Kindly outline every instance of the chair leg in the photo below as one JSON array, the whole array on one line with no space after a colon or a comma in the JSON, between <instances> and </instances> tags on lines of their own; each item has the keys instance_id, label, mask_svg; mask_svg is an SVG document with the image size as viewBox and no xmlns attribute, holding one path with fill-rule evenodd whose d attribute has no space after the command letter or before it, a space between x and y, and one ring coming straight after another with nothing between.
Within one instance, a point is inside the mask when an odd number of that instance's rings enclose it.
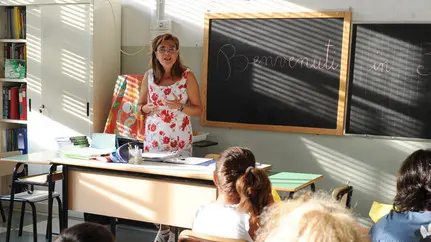
<instances>
[{"instance_id":1,"label":"chair leg","mask_svg":"<svg viewBox=\"0 0 431 242\"><path fill-rule=\"evenodd\" d=\"M48 239L50 235L49 226L52 226L52 222L51 223L49 221L51 220L52 221L52 216L51 218L49 215L49 211L48 213L47 224L46 228L46 232L45 236L47 240ZM52 205L54 203L50 202L52 203L48 203ZM51 209L52 212L52 207L47 209ZM52 230L51 231L52 233ZM51 235L52 237L52 234Z\"/></svg>"},{"instance_id":2,"label":"chair leg","mask_svg":"<svg viewBox=\"0 0 431 242\"><path fill-rule=\"evenodd\" d=\"M0 212L2 219L3 222L6 222L5 212L4 211L1 201L0 202Z\"/></svg>"},{"instance_id":3,"label":"chair leg","mask_svg":"<svg viewBox=\"0 0 431 242\"><path fill-rule=\"evenodd\" d=\"M63 231L64 227L64 223L63 219L64 220L62 216L62 203L60 197L56 197L56 198L58 205L58 216L59 222L60 234Z\"/></svg>"},{"instance_id":4,"label":"chair leg","mask_svg":"<svg viewBox=\"0 0 431 242\"><path fill-rule=\"evenodd\" d=\"M20 221L19 232L19 236L22 236L23 229L23 225L25 213L25 204L27 203L23 202L22 201L21 212Z\"/></svg>"},{"instance_id":5,"label":"chair leg","mask_svg":"<svg viewBox=\"0 0 431 242\"><path fill-rule=\"evenodd\" d=\"M54 188L53 184L51 184L48 188L48 213L47 230L47 237L46 237L48 242L52 242L52 214L53 200L52 196Z\"/></svg>"},{"instance_id":6,"label":"chair leg","mask_svg":"<svg viewBox=\"0 0 431 242\"><path fill-rule=\"evenodd\" d=\"M47 223L45 237L47 240L49 237L49 229L48 228L49 224Z\"/></svg>"},{"instance_id":7,"label":"chair leg","mask_svg":"<svg viewBox=\"0 0 431 242\"><path fill-rule=\"evenodd\" d=\"M11 189L10 199L8 215L7 228L6 238L6 242L10 242L11 229L12 223L13 211L15 195L15 183L13 180L12 184Z\"/></svg>"},{"instance_id":8,"label":"chair leg","mask_svg":"<svg viewBox=\"0 0 431 242\"><path fill-rule=\"evenodd\" d=\"M33 228L33 241L36 242L37 242L37 221L36 208L34 204L35 203L29 203L32 208L32 212Z\"/></svg>"}]
</instances>

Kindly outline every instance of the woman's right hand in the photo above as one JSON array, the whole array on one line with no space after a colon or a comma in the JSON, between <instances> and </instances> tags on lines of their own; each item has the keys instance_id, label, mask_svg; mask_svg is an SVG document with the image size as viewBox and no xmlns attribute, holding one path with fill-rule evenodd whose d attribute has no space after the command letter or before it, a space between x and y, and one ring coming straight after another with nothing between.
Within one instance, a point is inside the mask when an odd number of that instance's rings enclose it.
<instances>
[{"instance_id":1,"label":"woman's right hand","mask_svg":"<svg viewBox=\"0 0 431 242\"><path fill-rule=\"evenodd\" d=\"M156 110L157 106L151 103L148 103L142 106L141 107L141 111L146 114L147 114Z\"/></svg>"}]
</instances>

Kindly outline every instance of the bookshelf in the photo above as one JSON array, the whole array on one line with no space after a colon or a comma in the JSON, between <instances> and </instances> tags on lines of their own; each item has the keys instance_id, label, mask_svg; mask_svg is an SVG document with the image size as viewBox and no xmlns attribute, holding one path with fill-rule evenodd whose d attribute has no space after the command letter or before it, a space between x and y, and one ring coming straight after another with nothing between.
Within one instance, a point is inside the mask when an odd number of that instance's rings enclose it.
<instances>
[{"instance_id":1,"label":"bookshelf","mask_svg":"<svg viewBox=\"0 0 431 242\"><path fill-rule=\"evenodd\" d=\"M26 39L0 39L0 43L26 43Z\"/></svg>"},{"instance_id":2,"label":"bookshelf","mask_svg":"<svg viewBox=\"0 0 431 242\"><path fill-rule=\"evenodd\" d=\"M110 109L113 91L117 77L120 73L121 23L121 2L117 0L110 0L109 4L104 0L42 1L28 2L5 0L0 7L0 46L4 49L0 50L0 83L1 89L17 86L26 88L25 96L27 119L14 118L3 116L4 108L2 95L0 95L0 152L6 151L5 130L23 128L28 129L27 135L28 147L29 152L58 149L55 138L85 135L90 137L92 132L102 132ZM12 78L5 73L5 64L7 59L21 59L25 61L25 76L20 78ZM12 19L19 20L23 23L13 25L21 28L13 32ZM14 57L10 56L10 52L16 53ZM18 49L13 52L9 49Z\"/></svg>"},{"instance_id":3,"label":"bookshelf","mask_svg":"<svg viewBox=\"0 0 431 242\"><path fill-rule=\"evenodd\" d=\"M27 79L26 78L20 79L3 78L0 78L0 82L4 82L8 83L6 82L19 83L26 83L27 81Z\"/></svg>"},{"instance_id":4,"label":"bookshelf","mask_svg":"<svg viewBox=\"0 0 431 242\"><path fill-rule=\"evenodd\" d=\"M0 122L3 123L19 124L27 124L27 120L23 120L9 119L0 119Z\"/></svg>"},{"instance_id":5,"label":"bookshelf","mask_svg":"<svg viewBox=\"0 0 431 242\"><path fill-rule=\"evenodd\" d=\"M26 60L26 6L19 6L7 5L5 6L0 6L0 68L0 84L1 88L0 103L0 109L1 113L0 120L0 152L13 151L18 150L26 154L28 150L27 123L27 97Z\"/></svg>"}]
</instances>

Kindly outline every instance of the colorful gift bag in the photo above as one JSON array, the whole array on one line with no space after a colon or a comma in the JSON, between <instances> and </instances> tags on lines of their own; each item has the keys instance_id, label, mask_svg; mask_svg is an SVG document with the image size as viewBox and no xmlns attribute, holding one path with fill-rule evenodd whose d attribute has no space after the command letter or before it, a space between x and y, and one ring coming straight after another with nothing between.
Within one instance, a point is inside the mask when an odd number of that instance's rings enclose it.
<instances>
[{"instance_id":1,"label":"colorful gift bag","mask_svg":"<svg viewBox=\"0 0 431 242\"><path fill-rule=\"evenodd\" d=\"M137 106L143 76L139 75L120 75L117 79L116 85L114 90L111 109L106 123L104 133L111 133L138 140L143 140L145 131L145 116L140 113L138 105Z\"/></svg>"}]
</instances>

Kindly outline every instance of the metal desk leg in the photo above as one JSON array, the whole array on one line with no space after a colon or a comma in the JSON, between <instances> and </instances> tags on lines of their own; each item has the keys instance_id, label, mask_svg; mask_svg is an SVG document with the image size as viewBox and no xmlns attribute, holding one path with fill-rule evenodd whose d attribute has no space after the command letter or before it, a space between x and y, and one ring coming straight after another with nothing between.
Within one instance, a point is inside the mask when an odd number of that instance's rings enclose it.
<instances>
[{"instance_id":1,"label":"metal desk leg","mask_svg":"<svg viewBox=\"0 0 431 242\"><path fill-rule=\"evenodd\" d=\"M315 192L315 185L313 182L310 186L312 192Z\"/></svg>"},{"instance_id":2,"label":"metal desk leg","mask_svg":"<svg viewBox=\"0 0 431 242\"><path fill-rule=\"evenodd\" d=\"M68 227L68 165L63 165L63 171L62 190L62 195L63 203L62 214L61 214L63 221L63 229L69 228Z\"/></svg>"},{"instance_id":3,"label":"metal desk leg","mask_svg":"<svg viewBox=\"0 0 431 242\"><path fill-rule=\"evenodd\" d=\"M54 188L55 188L52 174L56 171L57 167L57 165L52 165L50 168L50 172L48 176L48 213L47 230L48 242L52 242L52 216L53 198L53 194Z\"/></svg>"}]
</instances>

